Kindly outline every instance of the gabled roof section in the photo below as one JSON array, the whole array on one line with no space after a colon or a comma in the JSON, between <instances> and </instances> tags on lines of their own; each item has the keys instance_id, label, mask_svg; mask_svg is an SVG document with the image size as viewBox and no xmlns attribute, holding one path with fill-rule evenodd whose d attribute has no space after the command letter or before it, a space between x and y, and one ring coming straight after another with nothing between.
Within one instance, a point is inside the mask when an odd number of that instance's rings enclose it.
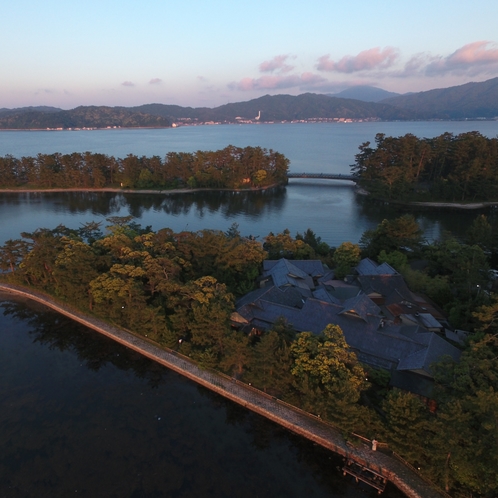
<instances>
[{"instance_id":1,"label":"gabled roof section","mask_svg":"<svg viewBox=\"0 0 498 498\"><path fill-rule=\"evenodd\" d=\"M302 288L310 289L314 288L313 280L309 274L299 268L292 262L284 258L279 260L267 270L264 269L263 276L271 276L275 286L280 287L289 285Z\"/></svg>"},{"instance_id":2,"label":"gabled roof section","mask_svg":"<svg viewBox=\"0 0 498 498\"><path fill-rule=\"evenodd\" d=\"M375 262L369 258L365 258L356 266L356 272L360 275L394 275L398 274L395 269L385 262L379 265Z\"/></svg>"},{"instance_id":3,"label":"gabled roof section","mask_svg":"<svg viewBox=\"0 0 498 498\"><path fill-rule=\"evenodd\" d=\"M361 318L365 321L367 321L367 315L380 316L380 308L369 298L364 293L355 297L346 300L343 304L343 311L340 312L340 314L347 313L355 314Z\"/></svg>"},{"instance_id":4,"label":"gabled roof section","mask_svg":"<svg viewBox=\"0 0 498 498\"><path fill-rule=\"evenodd\" d=\"M385 298L388 304L403 301L413 302L414 298L411 292L408 288L402 276L398 274L393 275L366 275L358 276L357 280L361 287L364 293L368 295L377 294Z\"/></svg>"},{"instance_id":5,"label":"gabled roof section","mask_svg":"<svg viewBox=\"0 0 498 498\"><path fill-rule=\"evenodd\" d=\"M434 329L442 330L444 326L429 313L423 313L415 312L417 313L403 314L401 316L402 321L405 316L409 320L422 326L427 330Z\"/></svg>"},{"instance_id":6,"label":"gabled roof section","mask_svg":"<svg viewBox=\"0 0 498 498\"><path fill-rule=\"evenodd\" d=\"M335 297L330 293L323 287L319 287L317 290L313 291L313 296L315 299L334 304L341 304L341 301Z\"/></svg>"},{"instance_id":7,"label":"gabled roof section","mask_svg":"<svg viewBox=\"0 0 498 498\"><path fill-rule=\"evenodd\" d=\"M323 264L320 260L288 260L285 258L278 260L263 260L263 272L265 273L270 271L277 264L282 261L286 261L299 269L308 275L317 278L324 276L327 273L331 271L325 268Z\"/></svg>"},{"instance_id":8,"label":"gabled roof section","mask_svg":"<svg viewBox=\"0 0 498 498\"><path fill-rule=\"evenodd\" d=\"M304 299L301 291L293 287L284 287L280 288L273 285L270 285L251 292L240 298L237 302L236 309L246 306L259 306L259 302L263 300L280 304L292 307L302 307Z\"/></svg>"},{"instance_id":9,"label":"gabled roof section","mask_svg":"<svg viewBox=\"0 0 498 498\"><path fill-rule=\"evenodd\" d=\"M401 358L398 366L398 370L406 370L417 371L428 376L432 377L431 365L440 359L444 356L450 356L454 361L458 361L461 354L460 350L436 334L417 327L411 327L404 331L405 335L416 341L425 347L418 351Z\"/></svg>"},{"instance_id":10,"label":"gabled roof section","mask_svg":"<svg viewBox=\"0 0 498 498\"><path fill-rule=\"evenodd\" d=\"M325 274L317 279L318 283L325 285L327 285L335 279L335 274L333 270L326 270Z\"/></svg>"},{"instance_id":11,"label":"gabled roof section","mask_svg":"<svg viewBox=\"0 0 498 498\"><path fill-rule=\"evenodd\" d=\"M377 273L380 275L393 275L398 274L398 272L386 262L384 262L377 267Z\"/></svg>"},{"instance_id":12,"label":"gabled roof section","mask_svg":"<svg viewBox=\"0 0 498 498\"><path fill-rule=\"evenodd\" d=\"M323 285L332 296L337 299L343 301L350 298L355 297L360 294L361 290L358 286L347 283L342 280L329 280L325 281L319 280L320 285Z\"/></svg>"}]
</instances>

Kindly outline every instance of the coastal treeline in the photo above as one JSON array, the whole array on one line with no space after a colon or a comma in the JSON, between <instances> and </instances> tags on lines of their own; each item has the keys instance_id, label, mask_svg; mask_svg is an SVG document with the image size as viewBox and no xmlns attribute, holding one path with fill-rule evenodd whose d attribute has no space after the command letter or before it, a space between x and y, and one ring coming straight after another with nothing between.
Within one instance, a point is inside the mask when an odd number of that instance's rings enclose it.
<instances>
[{"instance_id":1,"label":"coastal treeline","mask_svg":"<svg viewBox=\"0 0 498 498\"><path fill-rule=\"evenodd\" d=\"M488 138L475 131L457 135L446 133L434 138L418 138L410 133L399 137L390 137L380 133L375 136L375 147L371 147L370 141L359 146L360 151L355 157L355 164L351 166L352 172L357 176L359 184L375 197L388 200L436 201L457 202L492 201L498 200L498 138Z\"/></svg>"},{"instance_id":2,"label":"coastal treeline","mask_svg":"<svg viewBox=\"0 0 498 498\"><path fill-rule=\"evenodd\" d=\"M352 432L388 443L389 447L454 496L493 497L498 485L498 327L496 323L498 304L488 272L488 254L495 246L490 223L480 216L470 228L465 243L447 236L441 242L425 243L420 228L411 215L392 220L364 233L359 245L347 242L335 249L328 247L311 229L294 237L287 231L266 236L262 242L241 235L236 224L226 231L209 230L176 233L167 228L155 231L137 224L129 217L111 217L105 234L98 223L88 223L75 230L61 225L54 229L38 229L0 247L0 279L46 292L57 299L191 357L202 366L224 372L337 425L346 435ZM361 364L336 325L328 325L320 336L305 331L298 333L282 318L260 335L247 335L231 327L235 299L254 289L264 259L284 257L291 259L322 259L335 269L338 278L348 274L364 255L390 264L400 272L414 291L425 293L450 313L449 322L465 325L471 333L458 363L446 358L434 365L436 410L431 409L413 393L389 389L390 372ZM423 268L415 268L416 261L425 263ZM58 338L57 347L65 347Z\"/></svg>"},{"instance_id":3,"label":"coastal treeline","mask_svg":"<svg viewBox=\"0 0 498 498\"><path fill-rule=\"evenodd\" d=\"M249 147L241 148L230 145L218 151L170 152L163 158L156 156L149 157L130 154L123 158L117 158L103 154L90 152L65 154L39 154L35 157L16 158L9 155L0 158L0 188L31 188L46 189L57 188L90 189L115 188L144 189L205 188L224 188L235 189L259 187L286 183L289 160L283 155L275 151L257 147Z\"/></svg>"}]
</instances>

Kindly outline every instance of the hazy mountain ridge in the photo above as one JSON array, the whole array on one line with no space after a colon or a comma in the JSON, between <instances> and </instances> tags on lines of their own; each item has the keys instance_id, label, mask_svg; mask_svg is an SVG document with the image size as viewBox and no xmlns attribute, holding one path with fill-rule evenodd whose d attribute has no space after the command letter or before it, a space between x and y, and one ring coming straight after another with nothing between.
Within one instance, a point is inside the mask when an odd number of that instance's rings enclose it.
<instances>
[{"instance_id":1,"label":"hazy mountain ridge","mask_svg":"<svg viewBox=\"0 0 498 498\"><path fill-rule=\"evenodd\" d=\"M453 119L476 118L491 118L498 117L498 77L479 83L468 83L463 85L398 96L383 100L381 102L411 111L417 111L428 119Z\"/></svg>"},{"instance_id":2,"label":"hazy mountain ridge","mask_svg":"<svg viewBox=\"0 0 498 498\"><path fill-rule=\"evenodd\" d=\"M325 95L308 93L297 96L285 95L265 96L245 102L231 103L214 108L196 108L173 105L153 104L131 107L81 106L71 110L47 111L36 111L26 108L21 111L0 113L0 129L93 128L120 127L170 127L172 122L190 119L195 122L211 122L234 123L238 117L244 120L253 120L260 115L260 122L306 120L313 118L331 118L397 120L416 119L416 113L388 105L331 97Z\"/></svg>"},{"instance_id":3,"label":"hazy mountain ridge","mask_svg":"<svg viewBox=\"0 0 498 498\"><path fill-rule=\"evenodd\" d=\"M214 109L219 117L239 116L253 120L261 110L261 120L268 121L297 120L304 120L312 118L345 118L356 119L375 118L384 120L395 119L413 119L415 113L397 109L392 106L358 101L359 100L337 98L319 94L306 93L297 96L285 95L272 96L268 95L242 103L227 104Z\"/></svg>"},{"instance_id":4,"label":"hazy mountain ridge","mask_svg":"<svg viewBox=\"0 0 498 498\"><path fill-rule=\"evenodd\" d=\"M9 115L24 114L22 113L36 112L53 113L62 111L64 109L48 106L27 106L29 107L15 108L11 109L7 108L0 108L0 117Z\"/></svg>"},{"instance_id":5,"label":"hazy mountain ridge","mask_svg":"<svg viewBox=\"0 0 498 498\"><path fill-rule=\"evenodd\" d=\"M340 98L354 99L367 102L380 102L386 99L400 95L399 93L391 92L384 90L380 88L366 85L357 85L359 86L354 86L335 94L325 94L328 96Z\"/></svg>"},{"instance_id":6,"label":"hazy mountain ridge","mask_svg":"<svg viewBox=\"0 0 498 498\"><path fill-rule=\"evenodd\" d=\"M201 123L210 122L233 123L240 120L268 122L341 118L358 120L362 119L397 120L493 118L498 116L498 77L481 83L470 83L459 86L391 97L378 102L320 94L307 93L296 96L288 95L267 95L244 102L230 103L213 108L203 107L196 108L155 103L131 107L81 106L71 110L63 110L48 106L29 107L13 109L0 109L0 129L95 128L120 127L169 127L173 122L189 121ZM373 87L357 87L356 95L371 91L378 96L389 92ZM340 92L344 95L354 95L354 90Z\"/></svg>"}]
</instances>

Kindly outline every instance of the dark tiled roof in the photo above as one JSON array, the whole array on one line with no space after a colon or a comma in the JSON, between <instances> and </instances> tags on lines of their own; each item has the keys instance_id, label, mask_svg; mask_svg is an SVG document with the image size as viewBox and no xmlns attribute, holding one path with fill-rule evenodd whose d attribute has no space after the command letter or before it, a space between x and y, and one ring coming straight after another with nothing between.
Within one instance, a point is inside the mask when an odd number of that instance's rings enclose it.
<instances>
[{"instance_id":1,"label":"dark tiled roof","mask_svg":"<svg viewBox=\"0 0 498 498\"><path fill-rule=\"evenodd\" d=\"M461 354L460 350L435 333L427 331L418 327L412 327L402 332L407 336L426 346L424 349L402 358L398 366L398 370L412 370L423 371L427 376L432 376L431 365L444 356L450 356L453 360L458 361Z\"/></svg>"},{"instance_id":2,"label":"dark tiled roof","mask_svg":"<svg viewBox=\"0 0 498 498\"><path fill-rule=\"evenodd\" d=\"M313 281L309 274L300 269L290 261L284 258L279 260L268 270L264 270L263 276L271 276L275 285L279 287L290 285L302 288L311 289L314 287Z\"/></svg>"},{"instance_id":3,"label":"dark tiled roof","mask_svg":"<svg viewBox=\"0 0 498 498\"><path fill-rule=\"evenodd\" d=\"M322 284L326 284L330 281L333 281L335 278L335 274L333 270L326 270L326 272L323 276L319 277L317 281Z\"/></svg>"},{"instance_id":4,"label":"dark tiled roof","mask_svg":"<svg viewBox=\"0 0 498 498\"><path fill-rule=\"evenodd\" d=\"M237 308L247 305L252 305L257 306L259 301L262 300L273 302L292 307L302 307L304 299L301 290L293 287L284 287L280 288L273 285L270 285L263 288L253 291L239 299L237 303Z\"/></svg>"},{"instance_id":5,"label":"dark tiled roof","mask_svg":"<svg viewBox=\"0 0 498 498\"><path fill-rule=\"evenodd\" d=\"M281 261L285 261L290 263L293 266L299 269L308 275L314 277L320 277L324 275L329 271L325 268L320 260L288 260L285 258L278 260L263 260L263 272L269 272L277 264Z\"/></svg>"},{"instance_id":6,"label":"dark tiled roof","mask_svg":"<svg viewBox=\"0 0 498 498\"><path fill-rule=\"evenodd\" d=\"M390 303L405 300L410 302L414 300L412 293L408 288L402 276L398 274L396 275L381 275L359 276L357 278L362 290L368 295L374 294L379 294L384 297Z\"/></svg>"},{"instance_id":7,"label":"dark tiled roof","mask_svg":"<svg viewBox=\"0 0 498 498\"><path fill-rule=\"evenodd\" d=\"M278 318L283 317L299 332L306 331L319 334L330 324L335 324L341 327L347 343L356 353L360 361L379 367L406 372L414 372L427 377L431 376L430 365L444 355L449 355L457 361L460 355L459 350L437 335L419 326L384 326L379 307L365 294L359 294L359 288L340 281L327 280L325 285L320 285L311 296L311 290L306 285L311 279L304 271L287 260L280 260L267 266L267 274L276 280L275 284L252 292L237 302L237 313L249 323L244 328L270 329ZM413 297L400 275L357 276L365 291L389 297L394 302L387 307L394 312L407 308ZM340 302L335 292L345 289L351 294L353 290L355 294ZM426 323L433 324L438 323L428 314ZM288 282L283 286L277 286L279 281Z\"/></svg>"},{"instance_id":8,"label":"dark tiled roof","mask_svg":"<svg viewBox=\"0 0 498 498\"><path fill-rule=\"evenodd\" d=\"M388 264L389 263L384 262L377 267L377 273L380 275L384 275L388 274L393 275L398 273L395 269Z\"/></svg>"},{"instance_id":9,"label":"dark tiled roof","mask_svg":"<svg viewBox=\"0 0 498 498\"><path fill-rule=\"evenodd\" d=\"M321 285L324 285L330 294L336 298L342 301L357 296L361 291L360 287L347 283L342 280L329 280L325 282L321 282Z\"/></svg>"},{"instance_id":10,"label":"dark tiled roof","mask_svg":"<svg viewBox=\"0 0 498 498\"><path fill-rule=\"evenodd\" d=\"M421 313L417 312L415 313L411 313L400 315L403 321L403 316L414 323L419 324L428 330L433 329L441 329L443 328L442 324L438 321L429 313Z\"/></svg>"},{"instance_id":11,"label":"dark tiled roof","mask_svg":"<svg viewBox=\"0 0 498 498\"><path fill-rule=\"evenodd\" d=\"M396 270L386 263L379 265L375 262L369 258L365 258L356 266L356 272L360 275L393 275L397 274Z\"/></svg>"},{"instance_id":12,"label":"dark tiled roof","mask_svg":"<svg viewBox=\"0 0 498 498\"><path fill-rule=\"evenodd\" d=\"M341 302L340 300L335 297L323 287L319 287L317 290L313 291L313 296L315 299L327 302L336 304L340 304Z\"/></svg>"},{"instance_id":13,"label":"dark tiled roof","mask_svg":"<svg viewBox=\"0 0 498 498\"><path fill-rule=\"evenodd\" d=\"M380 315L380 308L369 298L365 294L361 294L357 296L346 300L343 304L344 310L340 313L346 313L353 312L359 316L366 321L367 319L367 315L373 315L377 316Z\"/></svg>"}]
</instances>

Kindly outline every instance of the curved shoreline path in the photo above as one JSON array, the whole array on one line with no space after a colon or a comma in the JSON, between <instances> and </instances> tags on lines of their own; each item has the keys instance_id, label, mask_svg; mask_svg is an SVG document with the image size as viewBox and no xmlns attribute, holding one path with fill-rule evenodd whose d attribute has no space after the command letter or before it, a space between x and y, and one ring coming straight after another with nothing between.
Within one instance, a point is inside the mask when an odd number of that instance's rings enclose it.
<instances>
[{"instance_id":1,"label":"curved shoreline path","mask_svg":"<svg viewBox=\"0 0 498 498\"><path fill-rule=\"evenodd\" d=\"M186 357L171 350L165 349L152 342L129 331L108 324L101 320L84 314L56 301L50 297L34 290L11 284L0 283L0 291L39 302L76 321L155 361L205 387L239 404L320 445L357 463L390 481L410 498L439 498L444 495L438 492L417 473L396 459L378 451L373 451L364 443L354 446L346 442L339 431L322 420L283 402L243 383L221 374L202 369Z\"/></svg>"}]
</instances>

